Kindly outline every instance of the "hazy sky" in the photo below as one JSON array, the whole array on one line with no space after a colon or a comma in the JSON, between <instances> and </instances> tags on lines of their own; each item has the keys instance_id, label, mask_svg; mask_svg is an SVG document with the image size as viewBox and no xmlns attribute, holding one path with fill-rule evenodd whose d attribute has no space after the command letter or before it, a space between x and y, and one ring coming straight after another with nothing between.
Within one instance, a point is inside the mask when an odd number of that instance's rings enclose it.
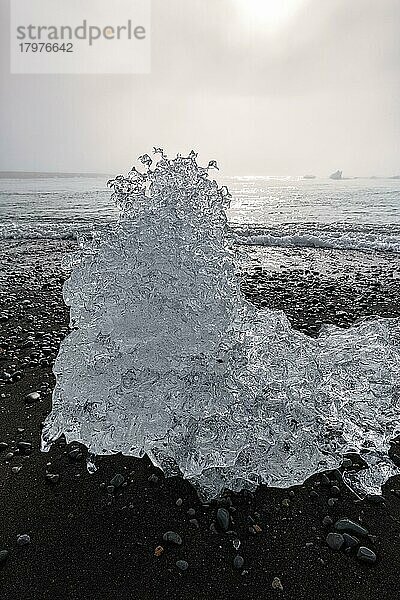
<instances>
[{"instance_id":1,"label":"hazy sky","mask_svg":"<svg viewBox=\"0 0 400 600\"><path fill-rule=\"evenodd\" d=\"M15 170L123 172L131 166L138 155L157 145L172 153L197 150L204 162L216 158L225 174L327 174L342 168L346 175L392 175L400 172L400 0L152 0L152 72L148 75L9 75L9 18L6 0L0 0L0 132L0 170ZM286 2L287 14L282 14L282 5Z\"/></svg>"}]
</instances>

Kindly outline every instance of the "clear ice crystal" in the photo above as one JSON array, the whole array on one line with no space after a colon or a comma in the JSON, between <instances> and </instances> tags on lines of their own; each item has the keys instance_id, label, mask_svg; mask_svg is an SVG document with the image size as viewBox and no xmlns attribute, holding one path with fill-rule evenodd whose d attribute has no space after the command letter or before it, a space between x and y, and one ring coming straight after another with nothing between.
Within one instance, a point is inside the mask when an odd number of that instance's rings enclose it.
<instances>
[{"instance_id":1,"label":"clear ice crystal","mask_svg":"<svg viewBox=\"0 0 400 600\"><path fill-rule=\"evenodd\" d=\"M386 478L398 471L386 457L390 440L399 433L400 372L399 319L377 319L365 321L348 330L327 326L316 340L293 330L283 312L256 309L244 299L240 290L240 275L225 212L230 200L229 191L208 178L208 169L198 166L195 152L169 160L161 148L155 148L155 163L146 153L140 158L145 171L134 168L125 176L120 175L109 182L121 214L117 223L81 243L72 274L64 287L64 300L71 308L72 332L62 343L54 368L57 381L53 396L53 409L46 421L41 442L44 451L64 432L68 443L74 440L84 443L92 456L117 452L138 457L145 454L169 476L180 472L195 485L203 499L215 498L223 489L253 489L260 483L282 487L300 483L315 472L337 467L346 451L361 451L372 458L368 475L354 476L351 483L363 491L375 493Z\"/></svg>"}]
</instances>

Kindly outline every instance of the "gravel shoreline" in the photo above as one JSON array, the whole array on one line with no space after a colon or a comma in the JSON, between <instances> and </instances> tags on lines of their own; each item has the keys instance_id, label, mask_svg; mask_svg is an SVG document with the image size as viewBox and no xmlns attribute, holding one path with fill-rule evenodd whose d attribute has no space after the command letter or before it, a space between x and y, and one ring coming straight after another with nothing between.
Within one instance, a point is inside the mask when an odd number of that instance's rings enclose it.
<instances>
[{"instance_id":1,"label":"gravel shoreline","mask_svg":"<svg viewBox=\"0 0 400 600\"><path fill-rule=\"evenodd\" d=\"M118 455L98 458L98 472L89 476L85 464L85 449L73 443L67 447L61 439L47 455L40 452L40 424L50 409L54 379L50 369L61 339L68 333L68 311L62 301L61 290L64 277L59 265L62 253L75 247L72 243L33 242L10 244L2 250L3 271L0 277L0 494L2 513L0 529L0 597L4 600L40 600L123 599L199 599L320 598L387 600L398 598L398 566L400 551L400 478L392 478L385 486L382 498L373 497L360 502L341 482L341 471L361 464L357 456L349 457L338 471L320 474L287 491L262 486L254 493L228 494L218 502L203 506L192 487L180 478L167 479L146 459L139 460ZM378 266L337 275L334 279L312 270L300 268L271 272L258 265L243 280L243 291L254 304L285 310L294 327L316 336L321 325L328 322L346 327L369 315L400 316L396 274ZM392 451L400 457L400 450L394 446Z\"/></svg>"}]
</instances>

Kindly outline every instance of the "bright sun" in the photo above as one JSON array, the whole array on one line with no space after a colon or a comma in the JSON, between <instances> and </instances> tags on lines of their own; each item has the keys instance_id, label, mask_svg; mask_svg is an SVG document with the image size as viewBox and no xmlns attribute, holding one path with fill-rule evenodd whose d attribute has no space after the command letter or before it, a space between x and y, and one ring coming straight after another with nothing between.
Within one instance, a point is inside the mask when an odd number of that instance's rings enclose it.
<instances>
[{"instance_id":1,"label":"bright sun","mask_svg":"<svg viewBox=\"0 0 400 600\"><path fill-rule=\"evenodd\" d=\"M236 0L237 5L244 18L251 21L253 26L266 27L271 30L279 29L301 6L305 0Z\"/></svg>"}]
</instances>

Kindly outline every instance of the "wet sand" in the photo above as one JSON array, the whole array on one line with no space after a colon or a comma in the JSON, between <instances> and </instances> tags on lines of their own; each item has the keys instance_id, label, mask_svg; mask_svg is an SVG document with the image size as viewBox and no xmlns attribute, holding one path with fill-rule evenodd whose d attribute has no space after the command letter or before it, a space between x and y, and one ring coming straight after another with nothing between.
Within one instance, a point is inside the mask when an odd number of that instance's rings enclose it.
<instances>
[{"instance_id":1,"label":"wet sand","mask_svg":"<svg viewBox=\"0 0 400 600\"><path fill-rule=\"evenodd\" d=\"M39 451L41 423L50 410L54 379L50 369L61 340L68 332L68 310L62 302L61 289L65 275L60 268L61 255L74 247L72 242L11 242L1 251L0 298L0 498L1 506L0 551L7 551L0 566L0 599L5 600L72 600L151 599L160 598L204 600L279 598L292 599L394 599L398 597L398 568L400 552L400 478L392 478L384 487L382 499L370 498L360 502L341 482L341 471L316 476L287 491L262 486L253 494L228 494L217 503L202 506L193 488L180 478L167 479L147 461L118 456L98 458L98 472L89 476L85 464L85 449L74 444L66 447L61 439L47 455ZM370 266L332 274L302 267L272 270L255 263L243 280L243 291L254 304L286 311L294 327L314 336L325 322L346 327L369 315L400 316L397 273L372 260ZM325 541L335 522L343 516L363 525L369 532L367 536L358 536L359 542L377 553L374 565L357 560L356 549L333 551ZM216 517L219 506L227 509L231 518L227 533L220 530ZM166 544L162 534L171 530L181 535L182 545ZM124 483L112 489L109 484L117 473L123 475ZM23 534L30 535L30 544L18 546L17 537ZM38 391L41 399L27 402L26 395ZM176 564L178 560L188 561L188 569L182 572ZM238 554L245 562L237 569L233 561ZM393 446L394 459L400 461L400 448ZM361 460L352 456L354 464L345 468L357 468Z\"/></svg>"}]
</instances>

